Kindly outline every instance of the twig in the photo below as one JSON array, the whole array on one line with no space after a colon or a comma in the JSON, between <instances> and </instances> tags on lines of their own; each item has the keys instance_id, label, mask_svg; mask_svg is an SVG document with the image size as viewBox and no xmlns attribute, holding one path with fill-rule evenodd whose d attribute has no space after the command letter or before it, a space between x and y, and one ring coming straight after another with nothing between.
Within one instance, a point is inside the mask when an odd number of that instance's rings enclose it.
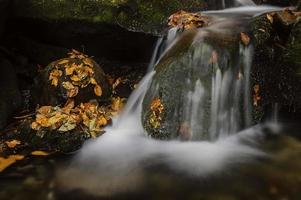
<instances>
[{"instance_id":1,"label":"twig","mask_svg":"<svg viewBox=\"0 0 301 200\"><path fill-rule=\"evenodd\" d=\"M35 115L37 113L31 113L26 115L13 117L15 119L24 119Z\"/></svg>"}]
</instances>

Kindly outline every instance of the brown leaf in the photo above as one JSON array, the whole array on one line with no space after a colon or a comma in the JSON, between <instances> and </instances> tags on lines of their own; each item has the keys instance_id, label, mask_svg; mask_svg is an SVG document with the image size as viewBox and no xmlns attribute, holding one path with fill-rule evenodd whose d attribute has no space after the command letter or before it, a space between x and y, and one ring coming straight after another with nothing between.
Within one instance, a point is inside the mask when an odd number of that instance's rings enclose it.
<instances>
[{"instance_id":1,"label":"brown leaf","mask_svg":"<svg viewBox=\"0 0 301 200\"><path fill-rule=\"evenodd\" d=\"M94 89L94 93L98 96L102 96L102 87L101 89L100 85L95 85Z\"/></svg>"},{"instance_id":2,"label":"brown leaf","mask_svg":"<svg viewBox=\"0 0 301 200\"><path fill-rule=\"evenodd\" d=\"M18 145L22 143L18 140L10 140L12 141L7 141L5 142L8 147L10 148L14 148Z\"/></svg>"},{"instance_id":3,"label":"brown leaf","mask_svg":"<svg viewBox=\"0 0 301 200\"><path fill-rule=\"evenodd\" d=\"M246 33L242 32L240 33L241 39L241 40L245 46L249 45L250 41L250 38Z\"/></svg>"},{"instance_id":4,"label":"brown leaf","mask_svg":"<svg viewBox=\"0 0 301 200\"><path fill-rule=\"evenodd\" d=\"M51 112L52 108L51 106L44 106L40 107L37 111L39 113L45 115L49 114Z\"/></svg>"}]
</instances>

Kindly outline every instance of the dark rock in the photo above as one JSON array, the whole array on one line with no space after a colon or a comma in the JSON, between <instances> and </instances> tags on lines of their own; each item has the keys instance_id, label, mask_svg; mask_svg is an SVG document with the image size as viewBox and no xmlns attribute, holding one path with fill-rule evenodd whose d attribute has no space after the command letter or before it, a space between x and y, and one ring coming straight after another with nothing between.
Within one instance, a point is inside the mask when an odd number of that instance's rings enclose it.
<instances>
[{"instance_id":1,"label":"dark rock","mask_svg":"<svg viewBox=\"0 0 301 200\"><path fill-rule=\"evenodd\" d=\"M69 61L69 66L71 63L75 63L78 65L85 65L84 60L77 58L65 58L51 63L44 69L38 77L36 81L36 90L34 95L37 99L36 102L41 105L50 105L55 106L60 105L64 105L69 98L68 94L68 90L63 86L63 82L68 82L73 83L69 74L67 77L65 70L65 65L58 64L63 60ZM87 86L78 86L75 84L74 86L78 87L78 91L77 95L73 97L76 104L87 102L92 99L96 99L101 102L107 101L111 93L111 90L105 75L102 69L96 62L90 59L92 64L91 68L93 71L93 77L102 90L101 96L97 96L94 91L95 85L90 82L90 76L87 76L84 81L87 79ZM54 86L49 78L51 72L56 69L59 69L63 74L59 77L57 86Z\"/></svg>"},{"instance_id":2,"label":"dark rock","mask_svg":"<svg viewBox=\"0 0 301 200\"><path fill-rule=\"evenodd\" d=\"M279 6L296 6L298 4L299 0L254 0L254 2L256 2L258 4L267 4Z\"/></svg>"},{"instance_id":3,"label":"dark rock","mask_svg":"<svg viewBox=\"0 0 301 200\"><path fill-rule=\"evenodd\" d=\"M252 73L252 85L256 84L260 85L262 104L260 110L266 110L265 116L266 114L271 112L272 105L278 104L281 108L282 112L286 113L291 112L297 112L301 107L301 78L298 71L301 69L300 54L301 31L299 19L293 24L285 24L278 21L270 22L265 15L254 19L252 23L255 48L255 52Z\"/></svg>"},{"instance_id":4,"label":"dark rock","mask_svg":"<svg viewBox=\"0 0 301 200\"><path fill-rule=\"evenodd\" d=\"M0 76L0 129L4 128L7 124L9 122L10 118L14 112L20 108L21 102L21 95L18 87L18 83L17 78L14 67L11 63L11 62L6 59L2 57L0 57L0 67L1 71Z\"/></svg>"}]
</instances>

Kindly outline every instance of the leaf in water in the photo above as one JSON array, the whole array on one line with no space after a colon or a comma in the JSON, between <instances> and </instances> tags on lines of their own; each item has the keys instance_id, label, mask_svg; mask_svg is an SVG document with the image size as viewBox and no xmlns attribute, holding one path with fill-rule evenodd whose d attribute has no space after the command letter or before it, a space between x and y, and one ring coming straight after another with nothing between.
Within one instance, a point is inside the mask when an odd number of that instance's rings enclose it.
<instances>
[{"instance_id":1,"label":"leaf in water","mask_svg":"<svg viewBox=\"0 0 301 200\"><path fill-rule=\"evenodd\" d=\"M11 155L6 158L0 157L0 172L1 172L11 165L15 163L16 161L24 159L24 156L22 155Z\"/></svg>"},{"instance_id":2,"label":"leaf in water","mask_svg":"<svg viewBox=\"0 0 301 200\"><path fill-rule=\"evenodd\" d=\"M14 148L18 145L22 143L18 140L10 140L12 141L7 141L5 142L8 147L10 148Z\"/></svg>"},{"instance_id":3,"label":"leaf in water","mask_svg":"<svg viewBox=\"0 0 301 200\"><path fill-rule=\"evenodd\" d=\"M253 104L254 106L258 106L261 99L260 92L260 87L257 83L253 88L254 93L253 96Z\"/></svg>"},{"instance_id":4,"label":"leaf in water","mask_svg":"<svg viewBox=\"0 0 301 200\"><path fill-rule=\"evenodd\" d=\"M50 154L44 151L34 151L30 153L32 154L30 155L37 156L47 156Z\"/></svg>"},{"instance_id":5,"label":"leaf in water","mask_svg":"<svg viewBox=\"0 0 301 200\"><path fill-rule=\"evenodd\" d=\"M100 85L95 85L94 89L94 93L98 96L102 96L102 87L101 89Z\"/></svg>"},{"instance_id":6,"label":"leaf in water","mask_svg":"<svg viewBox=\"0 0 301 200\"><path fill-rule=\"evenodd\" d=\"M250 42L250 38L246 33L242 32L240 34L242 43L246 46L248 46Z\"/></svg>"}]
</instances>

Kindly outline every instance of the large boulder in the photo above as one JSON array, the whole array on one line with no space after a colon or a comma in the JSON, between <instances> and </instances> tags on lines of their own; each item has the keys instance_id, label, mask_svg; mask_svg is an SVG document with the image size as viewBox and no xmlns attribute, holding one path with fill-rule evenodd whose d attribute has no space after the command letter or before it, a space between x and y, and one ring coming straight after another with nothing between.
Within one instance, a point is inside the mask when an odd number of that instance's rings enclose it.
<instances>
[{"instance_id":1,"label":"large boulder","mask_svg":"<svg viewBox=\"0 0 301 200\"><path fill-rule=\"evenodd\" d=\"M83 102L87 102L92 99L96 99L100 102L104 102L107 101L111 94L111 89L104 72L100 66L91 58L77 51L73 50L67 58L60 59L49 64L40 74L36 81L36 93L37 103L40 105L51 105L53 106L65 104L69 98L74 99L75 103L79 104Z\"/></svg>"},{"instance_id":2,"label":"large boulder","mask_svg":"<svg viewBox=\"0 0 301 200\"><path fill-rule=\"evenodd\" d=\"M176 43L165 54L155 68L156 73L144 100L143 106L142 121L144 127L153 138L166 139L178 138L187 139L212 139L212 134L233 133L243 128L259 122L270 116L275 108L282 108L282 112L290 113L300 112L301 101L300 52L300 22L297 12L286 10L282 12L266 14L255 18L250 23L242 22L248 27L244 29L242 24L235 26L242 28L231 29L231 24L229 20L219 30L219 34L215 34L215 28L209 29L210 34L205 33L208 29L192 30L182 33ZM227 30L231 30L231 37L220 30L230 25ZM220 88L216 86L217 80L221 81ZM216 99L216 91L220 92L219 99ZM252 58L252 47L247 47L252 43L254 53ZM215 101L221 101L216 106ZM254 64L250 67L250 60ZM212 124L213 120L216 124Z\"/></svg>"}]
</instances>

